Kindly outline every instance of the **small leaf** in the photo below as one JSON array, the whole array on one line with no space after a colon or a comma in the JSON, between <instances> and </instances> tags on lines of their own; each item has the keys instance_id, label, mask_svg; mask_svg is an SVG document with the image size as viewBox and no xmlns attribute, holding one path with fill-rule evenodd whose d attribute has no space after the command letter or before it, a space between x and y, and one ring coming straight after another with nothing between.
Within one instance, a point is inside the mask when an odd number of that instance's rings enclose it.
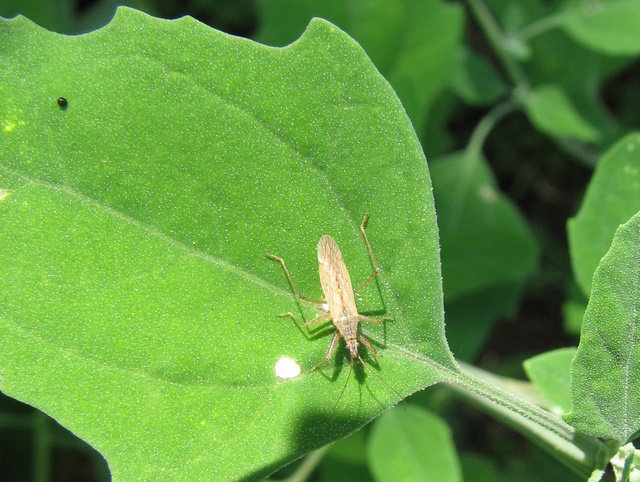
<instances>
[{"instance_id":1,"label":"small leaf","mask_svg":"<svg viewBox=\"0 0 640 482\"><path fill-rule=\"evenodd\" d=\"M492 103L505 94L506 90L506 86L494 68L485 58L469 49L462 47L458 51L456 68L451 81L451 88L453 92L467 103L471 105L486 105Z\"/></svg>"},{"instance_id":2,"label":"small leaf","mask_svg":"<svg viewBox=\"0 0 640 482\"><path fill-rule=\"evenodd\" d=\"M564 30L577 41L582 43L592 49L611 55L637 55L640 51L640 37L638 33L640 29L640 4L635 0L570 0L562 17Z\"/></svg>"},{"instance_id":3,"label":"small leaf","mask_svg":"<svg viewBox=\"0 0 640 482\"><path fill-rule=\"evenodd\" d=\"M566 333L577 336L579 336L581 330L582 322L588 301L584 294L576 283L571 283L567 291L565 300L562 305L563 323L563 327Z\"/></svg>"},{"instance_id":4,"label":"small leaf","mask_svg":"<svg viewBox=\"0 0 640 482\"><path fill-rule=\"evenodd\" d=\"M571 407L570 378L570 372L571 362L576 352L576 348L563 348L541 354L527 360L523 364L525 370L528 377L537 389L553 404L561 409L561 413L566 413L570 411Z\"/></svg>"},{"instance_id":5,"label":"small leaf","mask_svg":"<svg viewBox=\"0 0 640 482\"><path fill-rule=\"evenodd\" d=\"M640 458L640 451L638 451L632 443L628 443L620 448L616 455L611 460L611 465L616 476L616 481L624 481L637 482L640 478L640 472L634 462Z\"/></svg>"},{"instance_id":6,"label":"small leaf","mask_svg":"<svg viewBox=\"0 0 640 482\"><path fill-rule=\"evenodd\" d=\"M577 282L585 295L589 297L593 274L600 260L610 247L616 229L640 209L640 134L636 133L627 136L617 143L603 155L590 182L583 202L577 215L568 222L568 232L571 260Z\"/></svg>"},{"instance_id":7,"label":"small leaf","mask_svg":"<svg viewBox=\"0 0 640 482\"><path fill-rule=\"evenodd\" d=\"M572 411L564 417L569 423L587 434L626 443L640 428L640 336L638 307L640 290L640 212L617 230L610 249L602 259L594 275L591 296L584 319L579 347L572 364L571 381Z\"/></svg>"},{"instance_id":8,"label":"small leaf","mask_svg":"<svg viewBox=\"0 0 640 482\"><path fill-rule=\"evenodd\" d=\"M469 152L461 152L431 163L431 172L440 228L445 299L449 302L461 296L507 282L513 282L523 279L531 270L536 262L537 250L534 238L524 220L512 202L498 190L496 183L484 159Z\"/></svg>"},{"instance_id":9,"label":"small leaf","mask_svg":"<svg viewBox=\"0 0 640 482\"><path fill-rule=\"evenodd\" d=\"M550 135L560 137L572 137L585 142L595 142L600 138L600 134L596 128L586 121L576 109L570 99L558 85L544 85L536 88L525 98L524 107L531 123L539 130Z\"/></svg>"},{"instance_id":10,"label":"small leaf","mask_svg":"<svg viewBox=\"0 0 640 482\"><path fill-rule=\"evenodd\" d=\"M405 413L399 406L387 412L374 423L370 436L367 454L371 469L377 482L406 481L424 481L435 480L445 482L453 482L462 481L461 471L449 427L438 417L419 407L409 405Z\"/></svg>"}]
</instances>

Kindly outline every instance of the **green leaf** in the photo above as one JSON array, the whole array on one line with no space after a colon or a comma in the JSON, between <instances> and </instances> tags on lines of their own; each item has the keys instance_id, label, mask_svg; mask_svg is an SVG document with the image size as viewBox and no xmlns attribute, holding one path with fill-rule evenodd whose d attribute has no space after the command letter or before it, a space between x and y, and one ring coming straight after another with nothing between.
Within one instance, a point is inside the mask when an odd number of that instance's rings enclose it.
<instances>
[{"instance_id":1,"label":"green leaf","mask_svg":"<svg viewBox=\"0 0 640 482\"><path fill-rule=\"evenodd\" d=\"M370 467L377 482L396 481L423 481L434 480L446 482L462 481L461 470L449 428L440 418L421 408L409 404L405 413L398 407L386 413L374 423L370 436L367 453Z\"/></svg>"},{"instance_id":2,"label":"green leaf","mask_svg":"<svg viewBox=\"0 0 640 482\"><path fill-rule=\"evenodd\" d=\"M640 134L634 133L621 140L606 153L602 157L591 180L583 202L577 215L568 222L568 232L571 260L576 279L584 294L589 296L593 274L600 260L610 247L613 236L618 226L627 220L640 209Z\"/></svg>"},{"instance_id":3,"label":"green leaf","mask_svg":"<svg viewBox=\"0 0 640 482\"><path fill-rule=\"evenodd\" d=\"M584 295L580 292L580 297L566 299L562 306L563 321L564 319L563 327L566 333L578 336L580 332L584 315L586 308L587 302L582 299Z\"/></svg>"},{"instance_id":4,"label":"green leaf","mask_svg":"<svg viewBox=\"0 0 640 482\"><path fill-rule=\"evenodd\" d=\"M568 96L558 85L543 85L536 88L525 97L524 102L525 110L530 121L539 130L550 135L560 137L571 137L586 142L594 142L600 139L600 134L597 129L587 122L577 110Z\"/></svg>"},{"instance_id":5,"label":"green leaf","mask_svg":"<svg viewBox=\"0 0 640 482\"><path fill-rule=\"evenodd\" d=\"M458 361L469 361L475 359L487 341L496 322L502 317L514 317L517 309L522 283L515 282L496 285L484 290L477 291L445 303L446 323L446 333L449 346Z\"/></svg>"},{"instance_id":6,"label":"green leaf","mask_svg":"<svg viewBox=\"0 0 640 482\"><path fill-rule=\"evenodd\" d=\"M115 480L194 480L257 479L314 449L350 433L399 400L389 386L405 395L448 377L457 367L445 343L437 228L428 170L421 147L396 95L355 42L327 21L314 20L299 42L280 50L219 33L187 17L176 21L157 20L130 9L119 9L112 23L93 34L71 37L44 31L23 18L0 22L0 143L3 153L0 162L0 264L5 274L0 281L0 387L4 393L43 410L103 453ZM307 373L325 355L330 340L329 329L310 337L278 313L301 312L280 265L264 256L266 251L283 257L301 294L320 297L315 246L322 234L331 234L339 244L355 284L366 278L373 269L359 228L366 211L372 214L366 229L381 272L377 279L361 292L360 309L375 316L394 316L396 322L361 327L383 357L377 361L363 350L366 367L356 366L340 399L350 371L349 358L341 342L326 369ZM273 366L284 355L301 365L303 375L287 381L276 378ZM56 101L60 96L69 100L65 110ZM316 314L303 305L306 320Z\"/></svg>"},{"instance_id":7,"label":"green leaf","mask_svg":"<svg viewBox=\"0 0 640 482\"><path fill-rule=\"evenodd\" d=\"M591 296L584 319L579 347L572 364L571 380L572 411L564 418L572 425L587 434L624 443L632 438L640 428L640 332L637 306L640 292L640 212L617 230L610 249L602 259L594 275Z\"/></svg>"},{"instance_id":8,"label":"green leaf","mask_svg":"<svg viewBox=\"0 0 640 482\"><path fill-rule=\"evenodd\" d=\"M274 45L283 45L296 38L311 17L318 16L331 20L355 38L362 46L378 69L392 85L413 123L416 132L421 135L424 129L429 108L446 87L455 68L455 53L462 38L464 15L461 6L440 0L358 0L347 2L340 0L314 0L302 2L298 0L259 0L258 5L262 18L261 29L256 38L262 42Z\"/></svg>"},{"instance_id":9,"label":"green leaf","mask_svg":"<svg viewBox=\"0 0 640 482\"><path fill-rule=\"evenodd\" d=\"M500 193L485 160L481 157L465 151L431 163L431 172L438 215L442 248L442 263L445 297L448 302L467 294L483 290L507 282L521 281L532 269L537 259L537 248L531 232L517 209L508 198Z\"/></svg>"},{"instance_id":10,"label":"green leaf","mask_svg":"<svg viewBox=\"0 0 640 482\"><path fill-rule=\"evenodd\" d=\"M523 365L528 377L534 385L540 392L544 396L553 404L560 409L560 413L566 413L570 411L571 407L570 378L570 372L571 362L576 352L576 348L563 348L541 354L524 361Z\"/></svg>"},{"instance_id":11,"label":"green leaf","mask_svg":"<svg viewBox=\"0 0 640 482\"><path fill-rule=\"evenodd\" d=\"M597 0L593 1L577 0L571 0L567 2L566 9L561 18L563 29L577 41L582 43L592 49L611 55L637 55L640 51L640 37L638 33L640 29L640 4L635 0Z\"/></svg>"},{"instance_id":12,"label":"green leaf","mask_svg":"<svg viewBox=\"0 0 640 482\"><path fill-rule=\"evenodd\" d=\"M6 18L13 17L20 14L26 16L39 25L51 30L60 31L65 31L71 28L74 22L73 5L70 0L60 0L53 2L46 0L32 0L27 2L19 0L4 0L0 5L0 16Z\"/></svg>"},{"instance_id":13,"label":"green leaf","mask_svg":"<svg viewBox=\"0 0 640 482\"><path fill-rule=\"evenodd\" d=\"M471 105L485 105L493 103L506 93L506 86L494 68L484 57L465 47L461 47L458 51L457 60L457 65L451 81L451 87L454 93L467 103Z\"/></svg>"},{"instance_id":14,"label":"green leaf","mask_svg":"<svg viewBox=\"0 0 640 482\"><path fill-rule=\"evenodd\" d=\"M321 482L352 482L356 472L358 481L367 482L373 482L373 477L368 469L366 457L366 447L368 431L363 429L331 445L319 466L320 478Z\"/></svg>"}]
</instances>

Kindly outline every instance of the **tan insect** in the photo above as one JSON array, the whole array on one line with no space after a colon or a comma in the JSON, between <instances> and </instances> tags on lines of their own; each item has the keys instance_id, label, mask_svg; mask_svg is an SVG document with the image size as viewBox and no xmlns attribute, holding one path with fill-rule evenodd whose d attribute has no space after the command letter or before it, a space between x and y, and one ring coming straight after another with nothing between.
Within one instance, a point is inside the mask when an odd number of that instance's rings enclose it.
<instances>
[{"instance_id":1,"label":"tan insect","mask_svg":"<svg viewBox=\"0 0 640 482\"><path fill-rule=\"evenodd\" d=\"M331 320L336 329L325 358L309 371L312 372L329 361L341 336L344 340L350 355L351 367L343 388L334 408L334 412L346 388L353 366L354 359L358 359L364 368L366 365L359 353L359 344L363 345L374 355L379 354L370 342L357 328L360 321L379 324L385 321L393 321L393 318L386 318L376 319L358 313L354 295L371 282L379 272L372 250L365 231L365 226L369 217L367 213L360 227L374 268L374 272L354 290L352 286L351 279L337 244L331 236L325 235L320 238L317 247L320 279L325 299L319 300L299 295L283 259L274 255L266 253L268 257L279 262L282 266L295 295L299 299L317 304L324 314L306 323L301 322L290 312L284 313L278 316L291 318L298 324L307 327ZM403 397L379 376L375 372L371 371L380 381L401 398Z\"/></svg>"}]
</instances>

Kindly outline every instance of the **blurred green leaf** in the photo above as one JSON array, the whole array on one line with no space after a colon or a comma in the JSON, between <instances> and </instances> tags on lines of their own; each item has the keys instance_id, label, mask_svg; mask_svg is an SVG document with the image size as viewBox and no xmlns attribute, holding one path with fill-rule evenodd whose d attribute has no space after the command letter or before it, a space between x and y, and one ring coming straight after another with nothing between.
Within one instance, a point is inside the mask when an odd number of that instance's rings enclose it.
<instances>
[{"instance_id":1,"label":"blurred green leaf","mask_svg":"<svg viewBox=\"0 0 640 482\"><path fill-rule=\"evenodd\" d=\"M561 18L564 30L577 41L582 43L591 49L611 55L637 55L640 51L640 37L638 33L640 29L640 3L636 0L568 0Z\"/></svg>"},{"instance_id":2,"label":"blurred green leaf","mask_svg":"<svg viewBox=\"0 0 640 482\"><path fill-rule=\"evenodd\" d=\"M598 140L600 135L596 128L587 122L576 109L571 100L558 85L543 85L536 88L526 96L524 106L529 119L536 128L547 134L558 137L571 137L586 142L594 142Z\"/></svg>"},{"instance_id":3,"label":"blurred green leaf","mask_svg":"<svg viewBox=\"0 0 640 482\"><path fill-rule=\"evenodd\" d=\"M410 404L404 413L399 406L387 412L375 422L371 431L367 453L370 467L377 482L396 481L436 481L449 482L462 481L461 471L449 427L438 417L423 409Z\"/></svg>"},{"instance_id":4,"label":"blurred green leaf","mask_svg":"<svg viewBox=\"0 0 640 482\"><path fill-rule=\"evenodd\" d=\"M567 291L567 296L562 306L563 320L563 327L566 333L577 336L579 336L581 330L582 322L588 301L582 291L576 283L571 283L570 287Z\"/></svg>"},{"instance_id":5,"label":"blurred green leaf","mask_svg":"<svg viewBox=\"0 0 640 482\"><path fill-rule=\"evenodd\" d=\"M431 164L431 173L439 223L442 248L441 252L445 299L449 302L461 296L508 282L516 282L523 279L534 267L537 257L537 245L525 221L510 200L500 193L491 172L483 158L466 151L437 160Z\"/></svg>"},{"instance_id":6,"label":"blurred green leaf","mask_svg":"<svg viewBox=\"0 0 640 482\"><path fill-rule=\"evenodd\" d=\"M378 69L392 85L413 123L416 132L421 136L425 126L429 107L447 86L455 66L455 53L461 40L464 21L463 11L460 5L440 0L358 0L347 2L340 0L259 0L258 5L262 19L261 28L256 37L258 41L272 45L284 45L297 37L310 19L315 16L326 18L345 30L359 42Z\"/></svg>"},{"instance_id":7,"label":"blurred green leaf","mask_svg":"<svg viewBox=\"0 0 640 482\"><path fill-rule=\"evenodd\" d=\"M326 21L314 20L299 42L280 50L219 33L187 17L176 21L157 20L130 9L119 9L111 25L89 35L70 37L44 31L23 18L0 22L0 146L0 265L5 273L0 282L0 376L2 392L39 408L100 450L110 464L113 480L258 479L301 455L350 433L398 401L396 395L370 371L374 370L393 388L406 395L438 381L457 369L445 342L437 229L427 167L419 142L395 94L354 41ZM306 372L326 354L330 337L311 336L276 315L287 311L300 312L280 265L264 257L267 251L284 257L301 294L320 297L315 246L322 234L331 234L339 244L355 284L373 270L358 227L366 211L372 212L367 230L381 273L357 301L362 312L395 316L396 322L362 328L385 356L377 362L365 354L366 368L356 366L339 404L350 361L342 346L322 372ZM282 355L299 362L305 374L288 382L275 378L274 365ZM69 100L65 110L55 102L61 96ZM307 320L314 312L302 305Z\"/></svg>"},{"instance_id":8,"label":"blurred green leaf","mask_svg":"<svg viewBox=\"0 0 640 482\"><path fill-rule=\"evenodd\" d=\"M30 19L39 25L47 29L61 32L69 30L75 19L73 15L73 2L70 0L61 0L54 2L47 0L32 0L28 1L20 0L4 0L0 5L0 16L6 18L13 17L17 15L23 15Z\"/></svg>"},{"instance_id":9,"label":"blurred green leaf","mask_svg":"<svg viewBox=\"0 0 640 482\"><path fill-rule=\"evenodd\" d=\"M575 41L561 30L556 29L548 31L530 41L532 52L531 58L523 66L532 85L547 85L551 82L560 87L582 119L598 132L597 147L605 150L629 130L619 124L619 119L615 118L609 106L603 102L602 93L607 83L633 64L633 59L626 57L611 57L589 49Z\"/></svg>"},{"instance_id":10,"label":"blurred green leaf","mask_svg":"<svg viewBox=\"0 0 640 482\"><path fill-rule=\"evenodd\" d=\"M602 259L594 275L591 296L584 319L579 346L571 367L571 387L572 409L565 417L566 421L588 435L610 439L625 443L640 429L640 336L638 306L640 290L640 212L616 230L611 248Z\"/></svg>"},{"instance_id":11,"label":"blurred green leaf","mask_svg":"<svg viewBox=\"0 0 640 482\"><path fill-rule=\"evenodd\" d=\"M577 282L585 295L589 297L593 274L600 260L610 247L613 236L618 226L627 220L640 209L640 134L629 134L609 150L601 159L590 183L583 202L577 215L568 222L568 232L571 260Z\"/></svg>"},{"instance_id":12,"label":"blurred green leaf","mask_svg":"<svg viewBox=\"0 0 640 482\"><path fill-rule=\"evenodd\" d=\"M470 361L474 359L483 347L490 335L493 327L497 320L502 317L513 317L516 313L521 290L521 283L515 282L509 282L471 293L451 301L445 301L446 325L446 333L449 346L458 361Z\"/></svg>"},{"instance_id":13,"label":"blurred green leaf","mask_svg":"<svg viewBox=\"0 0 640 482\"><path fill-rule=\"evenodd\" d=\"M323 458L319 467L319 471L321 475L320 480L324 482L352 482L356 472L358 481L367 482L374 480L368 468L366 457L367 430L363 429L333 444Z\"/></svg>"},{"instance_id":14,"label":"blurred green leaf","mask_svg":"<svg viewBox=\"0 0 640 482\"><path fill-rule=\"evenodd\" d=\"M580 332L584 315L586 308L586 303L580 300L570 299L564 302L562 308L564 323L564 330L569 334L578 336Z\"/></svg>"},{"instance_id":15,"label":"blurred green leaf","mask_svg":"<svg viewBox=\"0 0 640 482\"><path fill-rule=\"evenodd\" d=\"M561 409L563 414L569 412L571 408L570 377L570 372L571 362L576 352L576 348L566 348L558 349L535 356L523 362L524 368L528 377L539 391L553 404Z\"/></svg>"},{"instance_id":16,"label":"blurred green leaf","mask_svg":"<svg viewBox=\"0 0 640 482\"><path fill-rule=\"evenodd\" d=\"M471 105L486 105L494 102L506 93L506 86L494 68L484 57L465 47L461 47L458 51L456 68L451 81L451 88L455 94L467 103Z\"/></svg>"}]
</instances>

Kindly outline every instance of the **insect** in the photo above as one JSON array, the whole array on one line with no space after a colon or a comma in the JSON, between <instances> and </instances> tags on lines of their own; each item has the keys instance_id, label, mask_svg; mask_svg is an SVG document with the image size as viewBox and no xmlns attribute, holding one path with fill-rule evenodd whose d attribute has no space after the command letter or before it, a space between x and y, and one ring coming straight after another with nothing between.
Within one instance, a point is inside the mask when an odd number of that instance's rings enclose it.
<instances>
[{"instance_id":1,"label":"insect","mask_svg":"<svg viewBox=\"0 0 640 482\"><path fill-rule=\"evenodd\" d=\"M57 100L58 105L63 109L64 109L67 107L68 103L67 99L63 97L59 97Z\"/></svg>"},{"instance_id":2,"label":"insect","mask_svg":"<svg viewBox=\"0 0 640 482\"><path fill-rule=\"evenodd\" d=\"M319 300L300 295L297 291L283 259L277 256L267 253L267 257L280 263L297 298L306 301L317 304L325 313L308 322L304 323L299 320L290 312L284 313L278 316L291 318L300 325L307 327L331 320L336 329L324 359L310 370L311 373L329 361L340 338L343 338L350 355L351 365L347 379L334 408L334 412L346 388L353 366L354 360L359 360L364 369L366 365L359 353L360 344L364 345L374 356L378 354L372 344L358 329L359 322L368 322L378 324L388 321L393 321L393 318L373 318L358 313L354 295L367 285L378 275L379 271L368 239L364 229L369 217L367 212L360 227L375 271L353 290L350 276L337 243L331 236L325 235L320 238L317 247L320 280L325 299ZM376 372L371 371L376 377L397 395L402 398L400 394L383 380Z\"/></svg>"}]
</instances>

